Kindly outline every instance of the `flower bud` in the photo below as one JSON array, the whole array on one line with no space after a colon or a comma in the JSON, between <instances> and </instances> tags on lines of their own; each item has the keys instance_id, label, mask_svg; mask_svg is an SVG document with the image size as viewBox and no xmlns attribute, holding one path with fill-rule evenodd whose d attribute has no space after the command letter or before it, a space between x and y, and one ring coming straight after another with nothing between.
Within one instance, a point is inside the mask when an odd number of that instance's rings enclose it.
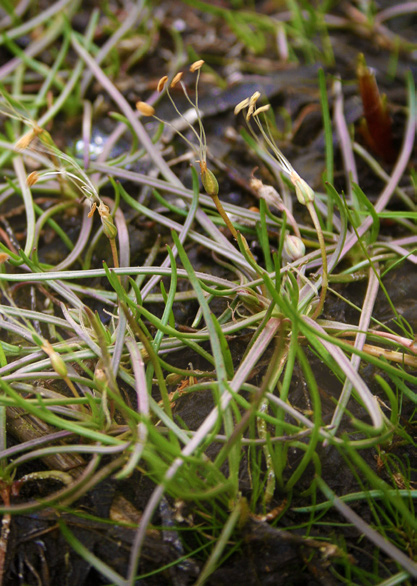
<instances>
[{"instance_id":1,"label":"flower bud","mask_svg":"<svg viewBox=\"0 0 417 586\"><path fill-rule=\"evenodd\" d=\"M49 357L53 368L56 373L63 378L67 377L68 373L66 365L64 361L60 355L56 352L53 352Z\"/></svg>"},{"instance_id":2,"label":"flower bud","mask_svg":"<svg viewBox=\"0 0 417 586\"><path fill-rule=\"evenodd\" d=\"M239 299L250 312L256 313L265 309L267 305L265 303L266 300L263 296L256 293L249 288L242 287L235 290Z\"/></svg>"},{"instance_id":3,"label":"flower bud","mask_svg":"<svg viewBox=\"0 0 417 586\"><path fill-rule=\"evenodd\" d=\"M201 172L201 178L203 186L207 194L211 196L217 196L219 192L219 188L217 180L213 172L209 170L206 166L203 166Z\"/></svg>"},{"instance_id":4,"label":"flower bud","mask_svg":"<svg viewBox=\"0 0 417 586\"><path fill-rule=\"evenodd\" d=\"M294 185L298 201L305 206L308 203L313 202L315 198L315 194L312 188L308 185L306 181L301 178L294 170L290 176L291 181Z\"/></svg>"},{"instance_id":5,"label":"flower bud","mask_svg":"<svg viewBox=\"0 0 417 586\"><path fill-rule=\"evenodd\" d=\"M283 255L288 262L292 262L301 258L305 255L305 246L301 239L296 236L292 235L286 234L284 240L283 251Z\"/></svg>"},{"instance_id":6,"label":"flower bud","mask_svg":"<svg viewBox=\"0 0 417 586\"><path fill-rule=\"evenodd\" d=\"M48 340L44 340L42 345L42 349L49 357L52 367L57 374L63 378L68 377L68 371L65 363L61 356L54 350L52 346Z\"/></svg>"},{"instance_id":7,"label":"flower bud","mask_svg":"<svg viewBox=\"0 0 417 586\"><path fill-rule=\"evenodd\" d=\"M182 376L176 373L169 373L166 377L165 381L167 385L177 385L181 380Z\"/></svg>"},{"instance_id":8,"label":"flower bud","mask_svg":"<svg viewBox=\"0 0 417 586\"><path fill-rule=\"evenodd\" d=\"M112 216L109 216L104 218L102 217L101 219L104 233L109 240L112 240L116 238L118 232L113 220Z\"/></svg>"},{"instance_id":9,"label":"flower bud","mask_svg":"<svg viewBox=\"0 0 417 586\"><path fill-rule=\"evenodd\" d=\"M103 228L104 233L108 239L112 240L116 238L117 234L117 229L115 225L108 206L101 202L98 208L98 210L101 220Z\"/></svg>"}]
</instances>

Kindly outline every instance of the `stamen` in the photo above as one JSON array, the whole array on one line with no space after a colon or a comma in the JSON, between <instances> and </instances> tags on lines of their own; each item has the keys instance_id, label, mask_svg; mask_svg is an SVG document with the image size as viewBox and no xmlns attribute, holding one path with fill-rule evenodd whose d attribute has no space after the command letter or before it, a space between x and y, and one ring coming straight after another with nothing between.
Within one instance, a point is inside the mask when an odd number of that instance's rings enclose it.
<instances>
[{"instance_id":1,"label":"stamen","mask_svg":"<svg viewBox=\"0 0 417 586\"><path fill-rule=\"evenodd\" d=\"M136 104L136 108L142 115L147 116L152 116L155 114L155 110L151 105L147 103L142 101L138 101Z\"/></svg>"},{"instance_id":2,"label":"stamen","mask_svg":"<svg viewBox=\"0 0 417 586\"><path fill-rule=\"evenodd\" d=\"M238 103L235 108L234 110L234 114L236 115L249 105L249 98L245 98L245 99Z\"/></svg>"},{"instance_id":3,"label":"stamen","mask_svg":"<svg viewBox=\"0 0 417 586\"><path fill-rule=\"evenodd\" d=\"M262 94L258 91L257 91L250 97L249 101L250 105L254 106L261 95Z\"/></svg>"},{"instance_id":4,"label":"stamen","mask_svg":"<svg viewBox=\"0 0 417 586\"><path fill-rule=\"evenodd\" d=\"M259 115L261 113L269 110L270 108L270 104L268 104L263 106L262 106L256 109L253 113L253 115L254 117Z\"/></svg>"},{"instance_id":5,"label":"stamen","mask_svg":"<svg viewBox=\"0 0 417 586\"><path fill-rule=\"evenodd\" d=\"M249 121L254 111L254 105L250 103L249 106L246 116L246 121Z\"/></svg>"},{"instance_id":6,"label":"stamen","mask_svg":"<svg viewBox=\"0 0 417 586\"><path fill-rule=\"evenodd\" d=\"M190 72L194 72L200 69L204 65L205 61L203 60L196 60L190 67Z\"/></svg>"},{"instance_id":7,"label":"stamen","mask_svg":"<svg viewBox=\"0 0 417 586\"><path fill-rule=\"evenodd\" d=\"M176 74L171 82L170 87L170 88L174 88L176 84L180 81L183 75L183 72L180 72Z\"/></svg>"},{"instance_id":8,"label":"stamen","mask_svg":"<svg viewBox=\"0 0 417 586\"><path fill-rule=\"evenodd\" d=\"M168 79L168 76L164 75L159 81L157 87L157 91L161 93Z\"/></svg>"}]
</instances>

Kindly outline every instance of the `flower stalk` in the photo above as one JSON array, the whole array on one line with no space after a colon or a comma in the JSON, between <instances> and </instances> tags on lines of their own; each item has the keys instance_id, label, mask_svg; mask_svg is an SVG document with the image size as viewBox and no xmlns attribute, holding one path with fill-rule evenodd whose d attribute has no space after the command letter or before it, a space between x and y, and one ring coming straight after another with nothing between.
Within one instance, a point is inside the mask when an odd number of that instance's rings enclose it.
<instances>
[{"instance_id":1,"label":"flower stalk","mask_svg":"<svg viewBox=\"0 0 417 586\"><path fill-rule=\"evenodd\" d=\"M322 281L319 301L312 316L314 320L322 311L328 287L328 278L327 259L325 243L323 233L317 213L314 206L315 194L313 190L304 179L301 178L275 143L271 133L265 113L270 108L269 104L257 108L256 103L260 96L260 92L255 92L252 96L244 99L236 106L234 111L235 115L239 114L241 111L246 110L245 120L251 133L255 140L259 143L260 141L258 136L253 129L250 123L253 119L267 146L272 152L280 165L283 172L286 173L294 187L297 198L301 204L306 206L311 218L317 234L322 260ZM264 123L260 120L260 114L263 114Z\"/></svg>"},{"instance_id":2,"label":"flower stalk","mask_svg":"<svg viewBox=\"0 0 417 586\"><path fill-rule=\"evenodd\" d=\"M171 124L162 120L156 115L153 107L145 102L139 100L136 104L137 109L143 116L150 116L173 129L190 147L196 154L200 169L200 173L202 184L206 192L212 199L219 213L235 240L238 240L237 232L226 212L218 196L219 188L217 180L213 172L207 167L207 140L198 105L198 87L201 69L204 64L204 60L198 60L191 65L189 69L191 73L196 73L195 92L195 102L193 102L189 96L186 86L182 80L183 72L177 73L169 84L167 75L163 76L159 81L157 85L157 91L162 92L165 88L168 97L179 117L185 122L187 126L193 133L197 141L197 145L193 143L181 132ZM198 125L198 132L189 121L184 114L180 112L171 94L170 89L174 88L178 84L180 84L185 97L195 112Z\"/></svg>"}]
</instances>

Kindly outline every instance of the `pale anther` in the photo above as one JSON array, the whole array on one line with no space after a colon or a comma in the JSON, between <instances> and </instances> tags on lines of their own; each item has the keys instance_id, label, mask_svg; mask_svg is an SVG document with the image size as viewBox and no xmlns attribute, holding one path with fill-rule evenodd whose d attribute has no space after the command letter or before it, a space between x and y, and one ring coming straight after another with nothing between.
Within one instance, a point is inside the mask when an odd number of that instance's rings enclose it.
<instances>
[{"instance_id":1,"label":"pale anther","mask_svg":"<svg viewBox=\"0 0 417 586\"><path fill-rule=\"evenodd\" d=\"M194 72L198 70L202 67L205 62L204 60L196 60L190 67L190 72Z\"/></svg>"}]
</instances>

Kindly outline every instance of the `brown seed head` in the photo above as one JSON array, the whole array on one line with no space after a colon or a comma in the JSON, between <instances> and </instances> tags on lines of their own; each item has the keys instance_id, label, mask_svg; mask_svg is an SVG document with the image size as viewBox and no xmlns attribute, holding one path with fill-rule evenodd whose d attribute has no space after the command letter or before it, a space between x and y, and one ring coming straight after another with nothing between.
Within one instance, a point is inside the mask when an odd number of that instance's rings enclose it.
<instances>
[{"instance_id":1,"label":"brown seed head","mask_svg":"<svg viewBox=\"0 0 417 586\"><path fill-rule=\"evenodd\" d=\"M262 181L257 178L253 175L252 175L249 183L250 187L258 194L260 190L264 185Z\"/></svg>"},{"instance_id":2,"label":"brown seed head","mask_svg":"<svg viewBox=\"0 0 417 586\"><path fill-rule=\"evenodd\" d=\"M194 72L198 70L202 67L205 62L204 60L196 60L190 67L190 72Z\"/></svg>"},{"instance_id":3,"label":"brown seed head","mask_svg":"<svg viewBox=\"0 0 417 586\"><path fill-rule=\"evenodd\" d=\"M26 133L17 141L15 145L15 149L19 151L25 150L32 142L36 137L36 132L35 134L34 130L30 130L30 131Z\"/></svg>"},{"instance_id":4,"label":"brown seed head","mask_svg":"<svg viewBox=\"0 0 417 586\"><path fill-rule=\"evenodd\" d=\"M157 87L157 91L161 93L168 79L168 76L164 75L159 81Z\"/></svg>"},{"instance_id":5,"label":"brown seed head","mask_svg":"<svg viewBox=\"0 0 417 586\"><path fill-rule=\"evenodd\" d=\"M28 176L26 180L27 185L30 187L37 183L37 182L39 179L39 173L36 171L32 171Z\"/></svg>"},{"instance_id":6,"label":"brown seed head","mask_svg":"<svg viewBox=\"0 0 417 586\"><path fill-rule=\"evenodd\" d=\"M174 88L176 84L180 81L183 75L183 72L180 72L176 74L172 80L170 86L170 88Z\"/></svg>"},{"instance_id":7,"label":"brown seed head","mask_svg":"<svg viewBox=\"0 0 417 586\"><path fill-rule=\"evenodd\" d=\"M151 105L147 103L142 101L138 101L136 104L136 108L142 115L147 116L152 116L155 114L155 110Z\"/></svg>"},{"instance_id":8,"label":"brown seed head","mask_svg":"<svg viewBox=\"0 0 417 586\"><path fill-rule=\"evenodd\" d=\"M26 133L17 141L15 145L15 149L19 151L24 150L29 147L33 140L38 136L43 133L43 129L36 125L36 126Z\"/></svg>"},{"instance_id":9,"label":"brown seed head","mask_svg":"<svg viewBox=\"0 0 417 586\"><path fill-rule=\"evenodd\" d=\"M96 202L93 202L91 206L90 210L88 214L88 218L94 217L93 216L95 211L97 207L97 206Z\"/></svg>"}]
</instances>

